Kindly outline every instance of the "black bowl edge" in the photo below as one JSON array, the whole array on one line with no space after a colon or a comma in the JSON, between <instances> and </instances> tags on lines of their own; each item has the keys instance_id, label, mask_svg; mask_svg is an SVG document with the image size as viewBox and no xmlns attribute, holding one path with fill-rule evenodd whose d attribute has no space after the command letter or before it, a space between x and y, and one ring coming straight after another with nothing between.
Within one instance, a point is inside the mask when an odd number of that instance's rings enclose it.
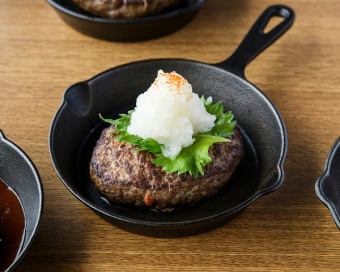
<instances>
[{"instance_id":1,"label":"black bowl edge","mask_svg":"<svg viewBox=\"0 0 340 272\"><path fill-rule=\"evenodd\" d=\"M41 201L39 207L40 205L39 215L37 223L35 227L32 235L29 240L27 244L22 246L16 258L9 268L7 268L6 272L14 271L16 267L17 267L24 257L27 254L28 250L32 244L35 237L36 237L40 224L43 210L44 200L43 186L40 175L36 167L30 157L17 145L6 137L1 129L0 130L0 141L3 142L17 151L24 160L28 163L32 170L38 182L39 186L39 193Z\"/></svg>"}]
</instances>

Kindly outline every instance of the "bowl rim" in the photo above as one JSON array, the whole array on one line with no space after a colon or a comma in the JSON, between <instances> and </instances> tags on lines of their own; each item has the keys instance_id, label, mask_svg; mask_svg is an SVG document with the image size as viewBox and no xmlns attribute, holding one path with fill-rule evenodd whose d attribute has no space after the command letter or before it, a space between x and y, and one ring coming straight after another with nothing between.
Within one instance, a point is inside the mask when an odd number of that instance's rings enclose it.
<instances>
[{"instance_id":1,"label":"bowl rim","mask_svg":"<svg viewBox=\"0 0 340 272\"><path fill-rule=\"evenodd\" d=\"M276 190L282 186L285 177L284 164L287 156L288 146L288 136L285 124L279 112L271 101L262 91L249 81L243 78L245 84L249 84L258 94L262 96L273 110L280 125L280 129L282 133L282 148L277 162L276 163L276 168L271 171L278 175L272 185L268 187L258 189L250 196L241 203L232 208L227 211L223 211L216 214L195 219L169 222L162 222L142 220L115 214L104 209L94 204L70 186L68 181L62 174L58 165L52 145L53 133L57 121L57 117L67 104L65 96L69 89L80 83L88 83L111 71L131 65L148 62L159 61L175 61L192 62L201 65L205 65L226 71L226 70L215 65L195 60L175 58L157 58L155 59L149 59L130 62L110 68L99 73L86 80L75 83L69 86L64 92L61 103L58 108L52 120L49 132L48 144L50 157L53 166L58 176L65 186L78 200L98 213L106 216L115 220L124 222L130 224L155 227L173 227L193 224L194 223L200 223L234 214L241 211L261 197ZM238 76L228 70L227 72L234 76L239 78Z\"/></svg>"},{"instance_id":2,"label":"bowl rim","mask_svg":"<svg viewBox=\"0 0 340 272\"><path fill-rule=\"evenodd\" d=\"M141 23L152 22L169 18L179 15L188 13L200 10L206 2L206 0L197 0L191 5L187 7L182 8L178 8L170 11L154 15L147 16L143 17L131 18L125 18L115 19L96 16L92 16L82 13L71 10L67 8L61 4L56 2L56 0L46 0L49 4L57 10L63 13L68 15L82 20L94 22L98 23L111 24L136 24Z\"/></svg>"},{"instance_id":3,"label":"bowl rim","mask_svg":"<svg viewBox=\"0 0 340 272\"><path fill-rule=\"evenodd\" d=\"M34 226L33 231L26 245L24 243L22 246L16 257L12 263L5 271L10 271L14 269L22 260L28 251L34 240L37 234L41 221L44 203L44 193L42 181L39 173L31 158L23 151L24 150L12 141L7 138L0 128L0 141L2 142L17 152L20 157L24 159L29 166L36 182L38 186L39 204L38 217L36 221ZM27 225L25 220L25 233L22 239L25 239L26 235L26 229Z\"/></svg>"}]
</instances>

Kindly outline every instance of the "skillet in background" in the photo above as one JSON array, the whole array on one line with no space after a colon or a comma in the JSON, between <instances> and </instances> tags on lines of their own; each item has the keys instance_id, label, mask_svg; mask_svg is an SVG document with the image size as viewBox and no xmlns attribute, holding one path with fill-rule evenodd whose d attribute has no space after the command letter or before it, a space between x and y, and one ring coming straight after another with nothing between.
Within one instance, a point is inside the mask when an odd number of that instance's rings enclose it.
<instances>
[{"instance_id":1,"label":"skillet in background","mask_svg":"<svg viewBox=\"0 0 340 272\"><path fill-rule=\"evenodd\" d=\"M159 14L155 15L129 19L114 19L96 16L89 13L81 9L70 0L46 0L53 7L64 22L76 30L86 35L101 39L109 40L113 41L130 42L145 40L160 37L171 33L179 29L191 20L204 5L207 0L187 0L177 7L171 8Z\"/></svg>"},{"instance_id":2,"label":"skillet in background","mask_svg":"<svg viewBox=\"0 0 340 272\"><path fill-rule=\"evenodd\" d=\"M281 116L269 99L255 86L246 80L244 73L247 64L276 40L292 26L295 16L292 9L282 5L274 5L266 9L260 16L233 55L223 62L212 65L190 60L178 59L159 59L140 61L116 67L102 73L89 80L77 83L66 90L63 101L51 125L49 140L51 159L58 174L63 183L77 198L111 223L130 231L147 235L165 237L189 235L209 230L226 222L260 197L279 188L284 178L283 166L287 151L287 133ZM137 96L147 89L159 70L176 71L188 80L199 95L212 96L215 101L221 100L226 108L234 113L242 132L246 147L246 154L233 178L219 193L196 204L177 208L172 212L160 212L128 206L113 205L104 200L95 189L89 178L89 163L94 146L102 130L105 126L98 118L99 112L105 116L114 116L134 107ZM270 19L276 16L282 17L284 20L266 34L264 30Z\"/></svg>"}]
</instances>

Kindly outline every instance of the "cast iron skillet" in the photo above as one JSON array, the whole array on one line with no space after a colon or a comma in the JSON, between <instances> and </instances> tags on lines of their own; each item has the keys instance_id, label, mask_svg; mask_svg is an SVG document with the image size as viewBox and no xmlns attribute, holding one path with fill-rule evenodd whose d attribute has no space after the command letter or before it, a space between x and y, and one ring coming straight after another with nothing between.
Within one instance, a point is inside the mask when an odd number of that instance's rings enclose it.
<instances>
[{"instance_id":1,"label":"cast iron skillet","mask_svg":"<svg viewBox=\"0 0 340 272\"><path fill-rule=\"evenodd\" d=\"M340 138L338 138L331 150L326 161L323 173L317 181L315 185L316 194L319 198L327 207L330 211L333 218L339 230L340 230Z\"/></svg>"},{"instance_id":2,"label":"cast iron skillet","mask_svg":"<svg viewBox=\"0 0 340 272\"><path fill-rule=\"evenodd\" d=\"M104 72L87 81L76 83L65 92L64 100L52 123L49 140L51 158L58 174L66 187L80 200L106 219L118 226L133 232L156 236L175 236L188 235L205 231L226 222L261 196L275 190L282 184L284 176L283 165L287 150L287 133L283 122L278 112L270 101L260 90L245 79L244 71L247 64L290 28L294 20L294 11L287 6L275 5L266 9L256 22L239 47L231 57L225 61L212 65L190 60L176 59L159 59L140 61L120 66ZM105 125L99 120L98 113L111 117L134 107L137 96L148 88L156 76L158 68L169 72L175 70L189 80L198 95L212 96L215 101L222 100L227 110L233 111L241 129L246 146L246 154L234 177L219 193L196 204L177 208L172 212L166 213L110 204L97 193L89 178L89 162L96 141ZM282 16L283 21L266 34L262 31L273 16Z\"/></svg>"},{"instance_id":3,"label":"cast iron skillet","mask_svg":"<svg viewBox=\"0 0 340 272\"><path fill-rule=\"evenodd\" d=\"M98 38L107 40L128 42L144 40L155 38L168 34L177 30L183 26L192 19L203 6L206 0L187 0L179 6L168 10L158 15L143 17L132 19L112 19L96 16L88 13L79 8L70 0L47 0L50 5L56 10L64 22L81 33Z\"/></svg>"},{"instance_id":4,"label":"cast iron skillet","mask_svg":"<svg viewBox=\"0 0 340 272\"><path fill-rule=\"evenodd\" d=\"M25 232L21 248L15 260L5 272L13 271L26 254L37 232L42 212L43 202L43 192L42 185L39 174L30 158L16 145L7 139L5 137L0 129L0 179L2 180L15 191L21 202L23 208L25 220Z\"/></svg>"}]
</instances>

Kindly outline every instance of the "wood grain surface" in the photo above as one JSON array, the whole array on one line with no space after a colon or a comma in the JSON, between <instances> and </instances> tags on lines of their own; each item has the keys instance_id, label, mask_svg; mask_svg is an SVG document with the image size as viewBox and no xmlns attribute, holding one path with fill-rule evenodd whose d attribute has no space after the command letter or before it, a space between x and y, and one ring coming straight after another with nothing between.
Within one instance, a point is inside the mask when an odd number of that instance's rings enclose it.
<instances>
[{"instance_id":1,"label":"wood grain surface","mask_svg":"<svg viewBox=\"0 0 340 272\"><path fill-rule=\"evenodd\" d=\"M297 19L292 29L250 65L246 76L262 89L273 101L281 112L289 131L289 152L286 165L286 178L283 187L276 192L262 198L245 210L242 214L226 225L208 233L196 236L177 239L155 239L128 233L107 223L73 197L59 180L51 164L48 149L48 134L51 121L60 104L65 88L75 82L86 79L106 69L127 62L149 58L170 57L188 58L211 63L222 61L234 50L257 17L266 7L275 2L268 0L209 0L204 8L192 22L178 32L163 38L145 42L124 44L97 40L78 33L64 24L48 4L37 0L0 0L0 127L10 139L16 142L31 156L42 176L45 193L44 213L38 235L18 271L257 271L340 271L340 235L328 211L317 198L314 191L314 183L321 172L329 149L340 133L340 0L283 0L279 1L296 9Z\"/></svg>"}]
</instances>

